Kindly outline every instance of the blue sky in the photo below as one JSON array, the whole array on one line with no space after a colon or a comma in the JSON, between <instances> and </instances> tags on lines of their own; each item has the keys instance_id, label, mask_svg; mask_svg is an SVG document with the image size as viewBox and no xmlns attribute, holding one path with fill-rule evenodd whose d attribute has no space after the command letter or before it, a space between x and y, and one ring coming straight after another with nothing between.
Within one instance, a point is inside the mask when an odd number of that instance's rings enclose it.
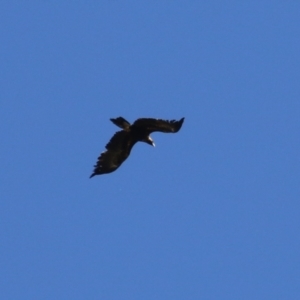
<instances>
[{"instance_id":1,"label":"blue sky","mask_svg":"<svg viewBox=\"0 0 300 300\"><path fill-rule=\"evenodd\" d=\"M300 119L300 59L300 4L290 1L155 1L2 1L0 8L0 63L1 117L0 264L0 299L296 299L300 298L300 183ZM97 158L117 128L108 118L122 116L131 122L140 117L171 119L187 118L178 134L153 133L156 148L141 143L136 145L127 161L115 173L89 178Z\"/></svg>"}]
</instances>

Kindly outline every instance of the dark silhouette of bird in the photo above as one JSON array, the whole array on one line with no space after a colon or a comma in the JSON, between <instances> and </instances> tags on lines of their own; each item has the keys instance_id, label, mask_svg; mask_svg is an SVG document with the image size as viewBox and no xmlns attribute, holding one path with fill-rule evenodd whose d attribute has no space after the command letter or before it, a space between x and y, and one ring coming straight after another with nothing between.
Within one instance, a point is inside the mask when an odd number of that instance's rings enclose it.
<instances>
[{"instance_id":1,"label":"dark silhouette of bird","mask_svg":"<svg viewBox=\"0 0 300 300\"><path fill-rule=\"evenodd\" d=\"M113 123L123 130L116 132L106 146L106 151L102 152L99 157L90 178L94 176L113 172L127 159L130 154L132 147L138 142L144 142L152 146L155 146L154 142L150 136L151 133L157 131L167 133L175 133L179 131L184 121L184 117L178 121L174 120L168 121L159 119L147 118L141 118L136 120L132 125L122 117L119 117L115 119L110 119Z\"/></svg>"}]
</instances>

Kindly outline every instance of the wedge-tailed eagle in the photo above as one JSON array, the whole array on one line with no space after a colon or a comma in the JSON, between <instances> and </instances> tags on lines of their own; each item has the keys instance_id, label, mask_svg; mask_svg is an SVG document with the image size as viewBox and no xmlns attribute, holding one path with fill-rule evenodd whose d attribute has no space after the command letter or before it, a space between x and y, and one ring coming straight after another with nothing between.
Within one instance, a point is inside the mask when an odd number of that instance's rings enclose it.
<instances>
[{"instance_id":1,"label":"wedge-tailed eagle","mask_svg":"<svg viewBox=\"0 0 300 300\"><path fill-rule=\"evenodd\" d=\"M136 120L132 125L122 117L119 117L115 119L110 119L113 123L123 130L116 132L106 146L106 151L102 152L99 157L90 178L94 176L113 172L127 159L130 154L132 147L138 142L144 142L152 146L155 146L154 142L150 136L151 133L157 131L167 133L175 133L179 131L184 121L184 117L178 121L174 120L168 121L159 119L147 118L141 118Z\"/></svg>"}]
</instances>

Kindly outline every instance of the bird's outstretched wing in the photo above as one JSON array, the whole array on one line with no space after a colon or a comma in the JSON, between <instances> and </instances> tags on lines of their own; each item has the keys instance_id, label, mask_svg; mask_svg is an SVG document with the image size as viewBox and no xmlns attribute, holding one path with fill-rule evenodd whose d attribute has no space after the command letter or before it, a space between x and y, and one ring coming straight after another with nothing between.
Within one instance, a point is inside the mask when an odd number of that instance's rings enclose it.
<instances>
[{"instance_id":1,"label":"bird's outstretched wing","mask_svg":"<svg viewBox=\"0 0 300 300\"><path fill-rule=\"evenodd\" d=\"M169 121L167 120L148 118L141 118L136 120L133 124L133 126L139 127L144 129L145 130L150 133L156 131L168 133L175 133L179 131L184 121L184 117L178 121L174 120Z\"/></svg>"},{"instance_id":2,"label":"bird's outstretched wing","mask_svg":"<svg viewBox=\"0 0 300 300\"><path fill-rule=\"evenodd\" d=\"M135 142L132 139L130 132L123 130L115 133L111 139L106 146L106 151L102 152L98 158L96 165L94 166L94 170L90 178L96 175L104 174L106 173L110 173L114 171L126 160L129 155L132 148Z\"/></svg>"}]
</instances>

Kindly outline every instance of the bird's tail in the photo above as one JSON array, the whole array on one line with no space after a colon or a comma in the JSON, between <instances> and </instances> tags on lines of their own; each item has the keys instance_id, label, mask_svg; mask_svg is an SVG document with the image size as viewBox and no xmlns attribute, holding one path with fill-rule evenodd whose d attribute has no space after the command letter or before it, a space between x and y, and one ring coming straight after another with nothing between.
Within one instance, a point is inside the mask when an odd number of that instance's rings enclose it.
<instances>
[{"instance_id":1,"label":"bird's tail","mask_svg":"<svg viewBox=\"0 0 300 300\"><path fill-rule=\"evenodd\" d=\"M112 122L119 127L123 129L126 129L130 127L130 123L122 117L119 117L115 119L112 118L110 119L111 121Z\"/></svg>"}]
</instances>

